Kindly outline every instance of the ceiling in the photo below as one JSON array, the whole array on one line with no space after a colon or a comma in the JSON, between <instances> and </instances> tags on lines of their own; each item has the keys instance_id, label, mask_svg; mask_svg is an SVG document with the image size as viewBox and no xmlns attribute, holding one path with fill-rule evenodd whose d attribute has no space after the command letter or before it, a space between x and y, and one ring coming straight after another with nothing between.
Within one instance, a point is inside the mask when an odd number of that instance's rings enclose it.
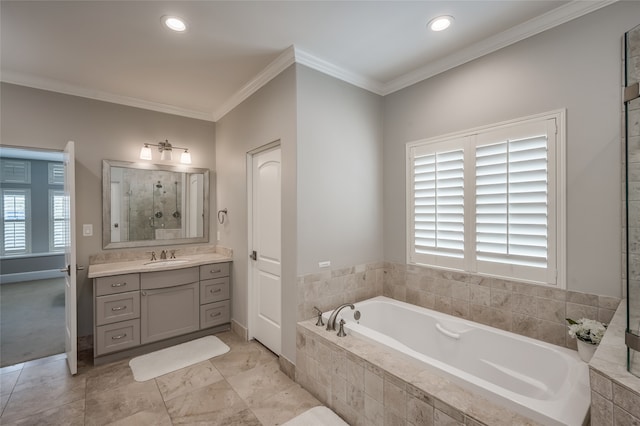
<instances>
[{"instance_id":1,"label":"ceiling","mask_svg":"<svg viewBox=\"0 0 640 426\"><path fill-rule=\"evenodd\" d=\"M83 1L2 1L0 5L0 77L2 81L215 121L275 75L294 62L302 63L381 95L387 94L607 5L616 0L592 1L542 1L538 0L488 1ZM181 34L169 32L161 23L162 15L178 15L188 22L188 31ZM425 29L429 20L443 14L454 16L455 22L448 30L437 33Z\"/></svg>"}]
</instances>

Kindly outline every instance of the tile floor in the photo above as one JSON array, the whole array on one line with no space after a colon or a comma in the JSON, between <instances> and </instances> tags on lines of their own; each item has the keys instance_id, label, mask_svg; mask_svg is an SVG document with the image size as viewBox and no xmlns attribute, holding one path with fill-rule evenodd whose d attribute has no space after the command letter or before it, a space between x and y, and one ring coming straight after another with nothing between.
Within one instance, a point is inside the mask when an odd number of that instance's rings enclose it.
<instances>
[{"instance_id":1,"label":"tile floor","mask_svg":"<svg viewBox=\"0 0 640 426\"><path fill-rule=\"evenodd\" d=\"M1 408L0 425L176 425L190 424L213 425L278 425L321 403L280 371L277 357L257 342L245 342L230 331L216 335L232 348L228 353L145 382L135 382L128 364L129 359L96 367L89 362L80 361L76 377L68 374L64 354L0 369L0 400Z\"/></svg>"}]
</instances>

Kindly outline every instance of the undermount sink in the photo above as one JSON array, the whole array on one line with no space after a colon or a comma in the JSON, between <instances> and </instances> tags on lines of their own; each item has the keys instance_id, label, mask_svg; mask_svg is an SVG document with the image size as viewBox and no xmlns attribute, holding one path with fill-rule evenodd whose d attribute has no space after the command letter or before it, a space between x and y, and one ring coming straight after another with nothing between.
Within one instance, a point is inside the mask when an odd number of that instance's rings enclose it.
<instances>
[{"instance_id":1,"label":"undermount sink","mask_svg":"<svg viewBox=\"0 0 640 426\"><path fill-rule=\"evenodd\" d=\"M152 267L170 266L189 262L191 261L188 259L169 259L167 260L152 261L144 263L145 266Z\"/></svg>"}]
</instances>

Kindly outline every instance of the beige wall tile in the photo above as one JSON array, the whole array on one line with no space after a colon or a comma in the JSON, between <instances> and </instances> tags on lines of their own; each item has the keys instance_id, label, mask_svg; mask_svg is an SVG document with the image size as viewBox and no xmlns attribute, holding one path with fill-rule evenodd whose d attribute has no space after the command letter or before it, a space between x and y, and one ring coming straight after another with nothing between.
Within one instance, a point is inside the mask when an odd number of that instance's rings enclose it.
<instances>
[{"instance_id":1,"label":"beige wall tile","mask_svg":"<svg viewBox=\"0 0 640 426\"><path fill-rule=\"evenodd\" d=\"M614 424L617 426L636 426L640 425L640 418L634 416L629 413L618 406L614 406Z\"/></svg>"},{"instance_id":2,"label":"beige wall tile","mask_svg":"<svg viewBox=\"0 0 640 426\"><path fill-rule=\"evenodd\" d=\"M598 308L593 306L580 305L578 304L568 302L566 305L566 317L576 320L582 318L597 319L598 315Z\"/></svg>"},{"instance_id":3,"label":"beige wall tile","mask_svg":"<svg viewBox=\"0 0 640 426\"><path fill-rule=\"evenodd\" d=\"M384 410L383 406L381 402L373 398L367 394L365 394L364 399L364 406L365 418L368 424L372 426L384 426Z\"/></svg>"},{"instance_id":4,"label":"beige wall tile","mask_svg":"<svg viewBox=\"0 0 640 426\"><path fill-rule=\"evenodd\" d=\"M567 291L567 302L575 303L577 304L584 305L593 306L597 307L599 302L598 300L598 296L596 295L571 291Z\"/></svg>"},{"instance_id":5,"label":"beige wall tile","mask_svg":"<svg viewBox=\"0 0 640 426\"><path fill-rule=\"evenodd\" d=\"M613 401L615 405L619 406L623 409L628 412L635 417L640 418L640 395L637 394L621 386L614 382L613 387Z\"/></svg>"},{"instance_id":6,"label":"beige wall tile","mask_svg":"<svg viewBox=\"0 0 640 426\"><path fill-rule=\"evenodd\" d=\"M566 309L565 302L553 299L540 298L536 298L536 317L543 320L562 324L566 324Z\"/></svg>"},{"instance_id":7,"label":"beige wall tile","mask_svg":"<svg viewBox=\"0 0 640 426\"><path fill-rule=\"evenodd\" d=\"M590 369L589 373L590 381L590 385L592 390L598 393L605 398L609 400L613 400L613 388L612 381L604 376L600 374L592 369Z\"/></svg>"},{"instance_id":8,"label":"beige wall tile","mask_svg":"<svg viewBox=\"0 0 640 426\"><path fill-rule=\"evenodd\" d=\"M601 396L597 393L592 391L591 394L591 424L595 426L613 426L613 403Z\"/></svg>"}]
</instances>

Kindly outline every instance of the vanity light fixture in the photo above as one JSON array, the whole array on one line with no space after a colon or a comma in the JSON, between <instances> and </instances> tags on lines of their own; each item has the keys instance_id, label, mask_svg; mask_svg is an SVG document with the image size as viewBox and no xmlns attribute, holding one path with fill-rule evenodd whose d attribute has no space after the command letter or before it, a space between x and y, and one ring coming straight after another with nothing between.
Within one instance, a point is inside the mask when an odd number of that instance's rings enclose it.
<instances>
[{"instance_id":1,"label":"vanity light fixture","mask_svg":"<svg viewBox=\"0 0 640 426\"><path fill-rule=\"evenodd\" d=\"M181 33L186 31L187 27L186 22L182 18L175 16L163 16L161 19L165 26L173 31Z\"/></svg>"},{"instance_id":2,"label":"vanity light fixture","mask_svg":"<svg viewBox=\"0 0 640 426\"><path fill-rule=\"evenodd\" d=\"M450 27L454 20L453 16L443 15L444 16L439 16L429 21L428 26L432 31L437 32L442 31Z\"/></svg>"},{"instance_id":3,"label":"vanity light fixture","mask_svg":"<svg viewBox=\"0 0 640 426\"><path fill-rule=\"evenodd\" d=\"M166 140L160 142L157 144L149 143L145 143L140 152L140 159L145 160L152 160L152 152L150 146L158 147L158 151L161 153L160 160L165 161L171 161L173 148L185 150L181 155L180 162L183 164L191 164L191 156L187 148L174 146Z\"/></svg>"}]
</instances>

